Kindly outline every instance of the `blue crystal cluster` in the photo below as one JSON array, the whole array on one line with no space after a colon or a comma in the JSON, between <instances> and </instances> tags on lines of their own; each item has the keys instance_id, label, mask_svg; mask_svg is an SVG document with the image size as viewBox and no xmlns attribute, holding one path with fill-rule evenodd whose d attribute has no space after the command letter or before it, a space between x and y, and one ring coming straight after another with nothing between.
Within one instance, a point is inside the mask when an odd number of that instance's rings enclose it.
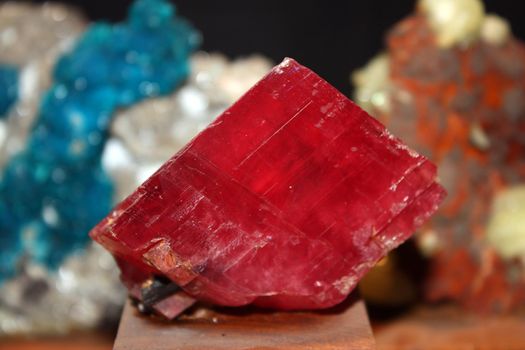
<instances>
[{"instance_id":1,"label":"blue crystal cluster","mask_svg":"<svg viewBox=\"0 0 525 350\"><path fill-rule=\"evenodd\" d=\"M5 117L9 109L14 103L17 99L18 95L18 69L12 65L0 64L0 118Z\"/></svg>"},{"instance_id":2,"label":"blue crystal cluster","mask_svg":"<svg viewBox=\"0 0 525 350\"><path fill-rule=\"evenodd\" d=\"M127 21L117 24L98 23L91 26L71 51L59 59L54 69L54 84L42 99L39 115L33 127L25 151L12 158L7 165L0 182L0 280L15 273L17 265L24 259L39 262L51 268L58 266L65 257L87 243L89 229L108 213L112 204L113 185L101 166L101 158L112 116L117 109L127 107L143 99L172 92L186 77L189 71L188 56L199 45L200 37L189 24L175 15L175 9L167 0L137 0L131 7Z\"/></svg>"}]
</instances>

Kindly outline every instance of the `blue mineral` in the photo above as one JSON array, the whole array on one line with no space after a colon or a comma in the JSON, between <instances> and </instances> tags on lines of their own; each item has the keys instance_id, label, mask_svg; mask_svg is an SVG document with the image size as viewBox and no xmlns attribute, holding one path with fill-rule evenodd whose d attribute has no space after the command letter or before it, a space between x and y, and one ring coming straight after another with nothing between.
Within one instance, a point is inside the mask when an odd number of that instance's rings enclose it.
<instances>
[{"instance_id":1,"label":"blue mineral","mask_svg":"<svg viewBox=\"0 0 525 350\"><path fill-rule=\"evenodd\" d=\"M107 138L112 116L117 109L127 107L147 98L172 92L189 74L188 57L200 43L200 37L188 23L176 16L175 9L167 0L136 0L131 8L126 22L116 24L98 23L91 26L71 51L63 55L55 65L53 73L54 83L42 99L38 116L31 130L25 150L10 159L2 175L0 183L0 281L14 274L21 261L35 261L51 268L57 267L69 254L84 247L88 240L87 231L108 213L113 203L113 185L101 166L101 157ZM0 109L5 104L3 94L0 98Z\"/></svg>"},{"instance_id":2,"label":"blue mineral","mask_svg":"<svg viewBox=\"0 0 525 350\"><path fill-rule=\"evenodd\" d=\"M0 119L6 116L8 111L17 99L18 95L18 69L12 65L0 64Z\"/></svg>"}]
</instances>

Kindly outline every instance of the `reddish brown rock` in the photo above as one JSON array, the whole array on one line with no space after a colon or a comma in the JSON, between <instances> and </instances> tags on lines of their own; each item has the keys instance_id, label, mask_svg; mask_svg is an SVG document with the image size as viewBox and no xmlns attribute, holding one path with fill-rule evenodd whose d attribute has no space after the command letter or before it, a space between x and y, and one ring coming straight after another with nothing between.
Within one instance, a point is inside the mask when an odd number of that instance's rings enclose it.
<instances>
[{"instance_id":1,"label":"reddish brown rock","mask_svg":"<svg viewBox=\"0 0 525 350\"><path fill-rule=\"evenodd\" d=\"M509 310L525 303L525 268L519 260L501 256L492 244L487 243L487 226L492 214L493 199L503 190L525 182L525 45L511 36L506 42L497 45L480 39L467 45L458 45L446 48L440 46L423 13L417 13L403 20L392 29L387 38L387 52L389 64L388 94L391 108L373 111L390 129L439 165L441 180L449 194L442 210L422 232L420 242L432 242L431 275L427 282L427 297L431 300L452 299L478 310L487 311Z\"/></svg>"}]
</instances>

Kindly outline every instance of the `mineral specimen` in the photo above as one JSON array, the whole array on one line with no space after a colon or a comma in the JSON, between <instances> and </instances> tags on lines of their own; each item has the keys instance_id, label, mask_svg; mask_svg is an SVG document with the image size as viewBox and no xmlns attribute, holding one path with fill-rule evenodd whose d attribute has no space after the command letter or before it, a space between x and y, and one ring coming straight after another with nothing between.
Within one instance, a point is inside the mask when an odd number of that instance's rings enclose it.
<instances>
[{"instance_id":1,"label":"mineral specimen","mask_svg":"<svg viewBox=\"0 0 525 350\"><path fill-rule=\"evenodd\" d=\"M6 65L2 64L4 65L0 65L0 118L5 117L7 112L16 100L18 95L18 70L14 67L10 65Z\"/></svg>"},{"instance_id":2,"label":"mineral specimen","mask_svg":"<svg viewBox=\"0 0 525 350\"><path fill-rule=\"evenodd\" d=\"M79 13L66 5L49 2L39 5L22 2L9 1L0 3L0 64L18 68L17 101L7 112L6 116L0 122L0 128L4 133L0 132L0 170L9 158L23 150L32 125L37 115L42 95L50 86L52 82L51 71L58 57L70 48L86 27L85 21Z\"/></svg>"},{"instance_id":3,"label":"mineral specimen","mask_svg":"<svg viewBox=\"0 0 525 350\"><path fill-rule=\"evenodd\" d=\"M87 231L108 212L112 204L112 185L99 164L113 110L149 97L168 93L181 83L188 71L187 58L199 38L187 23L174 17L173 7L163 1L143 0L135 3L128 22L114 25L94 24L67 54L63 55L55 68L52 86L45 95L38 115L34 113L42 88L49 80L45 75L55 55L44 53L45 60L35 53L42 42L49 43L48 51L58 52L66 45L54 36L71 40L77 22L58 6L46 5L35 11L17 11L17 5L2 5L2 37L4 46L26 36L40 37L29 50L22 50L27 46L22 43L2 53L2 59L9 63L16 54L26 52L27 56L16 60L19 64L28 63L20 69L21 103L16 105L6 122L9 132L16 136L4 142L6 158L16 153L7 163L0 184L0 282L8 278L1 291L7 296L1 300L0 332L63 331L79 326L93 324L105 316L99 305L119 305L102 292L87 295L76 290L84 279L72 274L67 264L72 260L102 261L93 249L64 261L72 253L82 251L88 242ZM37 298L32 293L30 311L26 311L25 291L19 299L8 291L39 290ZM95 279L86 278L87 283L112 285L111 270ZM74 317L63 317L70 311L59 307L50 310L49 302L59 299L64 308L79 308ZM34 28L35 23L46 23L45 28L56 25L45 35L26 28ZM58 316L59 322L49 324L50 314ZM47 268L58 270L58 276L47 275ZM18 12L27 22L16 22ZM25 147L19 146L26 137L30 128ZM66 29L66 34L55 28ZM65 287L59 284L65 279Z\"/></svg>"},{"instance_id":4,"label":"mineral specimen","mask_svg":"<svg viewBox=\"0 0 525 350\"><path fill-rule=\"evenodd\" d=\"M176 18L173 6L164 0L138 0L132 5L128 21L113 25L99 23L92 26L76 44L74 48L58 60L53 73L54 83L44 96L38 116L32 127L25 149L10 160L5 169L0 184L0 279L13 275L19 262L25 258L52 268L56 267L71 253L84 247L88 242L87 231L109 211L112 205L112 185L100 163L112 115L118 108L127 107L143 99L172 92L188 74L188 56L198 43L199 37L184 20Z\"/></svg>"},{"instance_id":5,"label":"mineral specimen","mask_svg":"<svg viewBox=\"0 0 525 350\"><path fill-rule=\"evenodd\" d=\"M484 13L482 2L478 0L421 0L417 12L397 24L389 34L387 51L372 61L368 67L354 75L357 101L384 122L396 134L438 163L443 185L450 194L441 211L421 233L418 238L422 251L431 258L430 276L427 282L427 297L431 300L453 299L479 311L510 310L525 303L525 227L519 223L523 221L523 187L525 180L525 45L512 36L509 24L501 17Z\"/></svg>"},{"instance_id":6,"label":"mineral specimen","mask_svg":"<svg viewBox=\"0 0 525 350\"><path fill-rule=\"evenodd\" d=\"M266 58L256 55L230 60L218 53L199 52L189 58L190 74L181 88L168 95L149 98L127 108L121 108L114 114L102 158L102 168L110 177L116 189L114 199L121 200L125 198L175 152L206 126L244 92L270 70L273 65ZM15 275L0 285L0 339L7 335L48 335L112 325L118 321L126 290L118 280L118 270L111 255L94 242L65 259L56 269L49 269L34 262L25 261ZM0 124L0 170L7 159L25 147L25 140L38 111L41 96L52 83L51 71L58 57L71 50L86 26L79 13L63 5L49 2L41 5L7 2L0 5L0 63L16 63L20 70L20 96Z\"/></svg>"},{"instance_id":7,"label":"mineral specimen","mask_svg":"<svg viewBox=\"0 0 525 350\"><path fill-rule=\"evenodd\" d=\"M436 210L445 192L435 181L436 167L391 135L384 127L311 71L290 59L286 59L164 165L93 230L91 236L113 253L121 269L123 280L133 297L141 301L140 308L154 310L169 318L175 317L197 299L221 305L238 306L252 303L260 306L284 309L314 309L330 307L342 301L366 272L390 250L399 245Z\"/></svg>"},{"instance_id":8,"label":"mineral specimen","mask_svg":"<svg viewBox=\"0 0 525 350\"><path fill-rule=\"evenodd\" d=\"M73 329L93 328L118 317L124 291L118 282L118 276L110 255L93 245L89 245L87 250L66 259L55 272L27 261L17 271L16 275L8 279L0 285L0 338L9 335L62 334ZM17 77L17 98L0 121L0 171L9 158L25 147L26 139L38 111L42 95L51 85L51 70L58 57L66 51L70 50L75 41L86 28L86 24L79 12L65 5L56 3L32 4L24 2L1 2L0 7L0 61L3 66L14 67L18 70Z\"/></svg>"}]
</instances>

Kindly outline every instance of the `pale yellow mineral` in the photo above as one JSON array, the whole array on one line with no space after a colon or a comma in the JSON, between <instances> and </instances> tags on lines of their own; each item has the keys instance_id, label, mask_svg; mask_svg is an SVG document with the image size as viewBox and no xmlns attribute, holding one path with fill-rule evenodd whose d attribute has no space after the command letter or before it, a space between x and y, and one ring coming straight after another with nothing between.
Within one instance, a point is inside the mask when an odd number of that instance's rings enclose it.
<instances>
[{"instance_id":1,"label":"pale yellow mineral","mask_svg":"<svg viewBox=\"0 0 525 350\"><path fill-rule=\"evenodd\" d=\"M525 258L525 184L511 187L499 193L495 198L487 230L487 240L503 258L511 259L512 258Z\"/></svg>"},{"instance_id":2,"label":"pale yellow mineral","mask_svg":"<svg viewBox=\"0 0 525 350\"><path fill-rule=\"evenodd\" d=\"M351 79L355 87L354 99L364 109L371 113L376 109L382 112L388 112L390 107L389 84L390 86L390 66L388 54L383 53L375 57L364 67L352 74Z\"/></svg>"},{"instance_id":3,"label":"pale yellow mineral","mask_svg":"<svg viewBox=\"0 0 525 350\"><path fill-rule=\"evenodd\" d=\"M446 48L458 45L467 45L479 39L481 32L481 28L484 22L485 14L484 6L481 0L420 0L418 4L419 9L427 16L430 25L436 34L439 45Z\"/></svg>"},{"instance_id":4,"label":"pale yellow mineral","mask_svg":"<svg viewBox=\"0 0 525 350\"><path fill-rule=\"evenodd\" d=\"M481 30L481 36L484 41L490 44L499 46L505 44L511 36L511 30L510 25L507 20L499 16L492 14L490 14L485 17Z\"/></svg>"}]
</instances>

